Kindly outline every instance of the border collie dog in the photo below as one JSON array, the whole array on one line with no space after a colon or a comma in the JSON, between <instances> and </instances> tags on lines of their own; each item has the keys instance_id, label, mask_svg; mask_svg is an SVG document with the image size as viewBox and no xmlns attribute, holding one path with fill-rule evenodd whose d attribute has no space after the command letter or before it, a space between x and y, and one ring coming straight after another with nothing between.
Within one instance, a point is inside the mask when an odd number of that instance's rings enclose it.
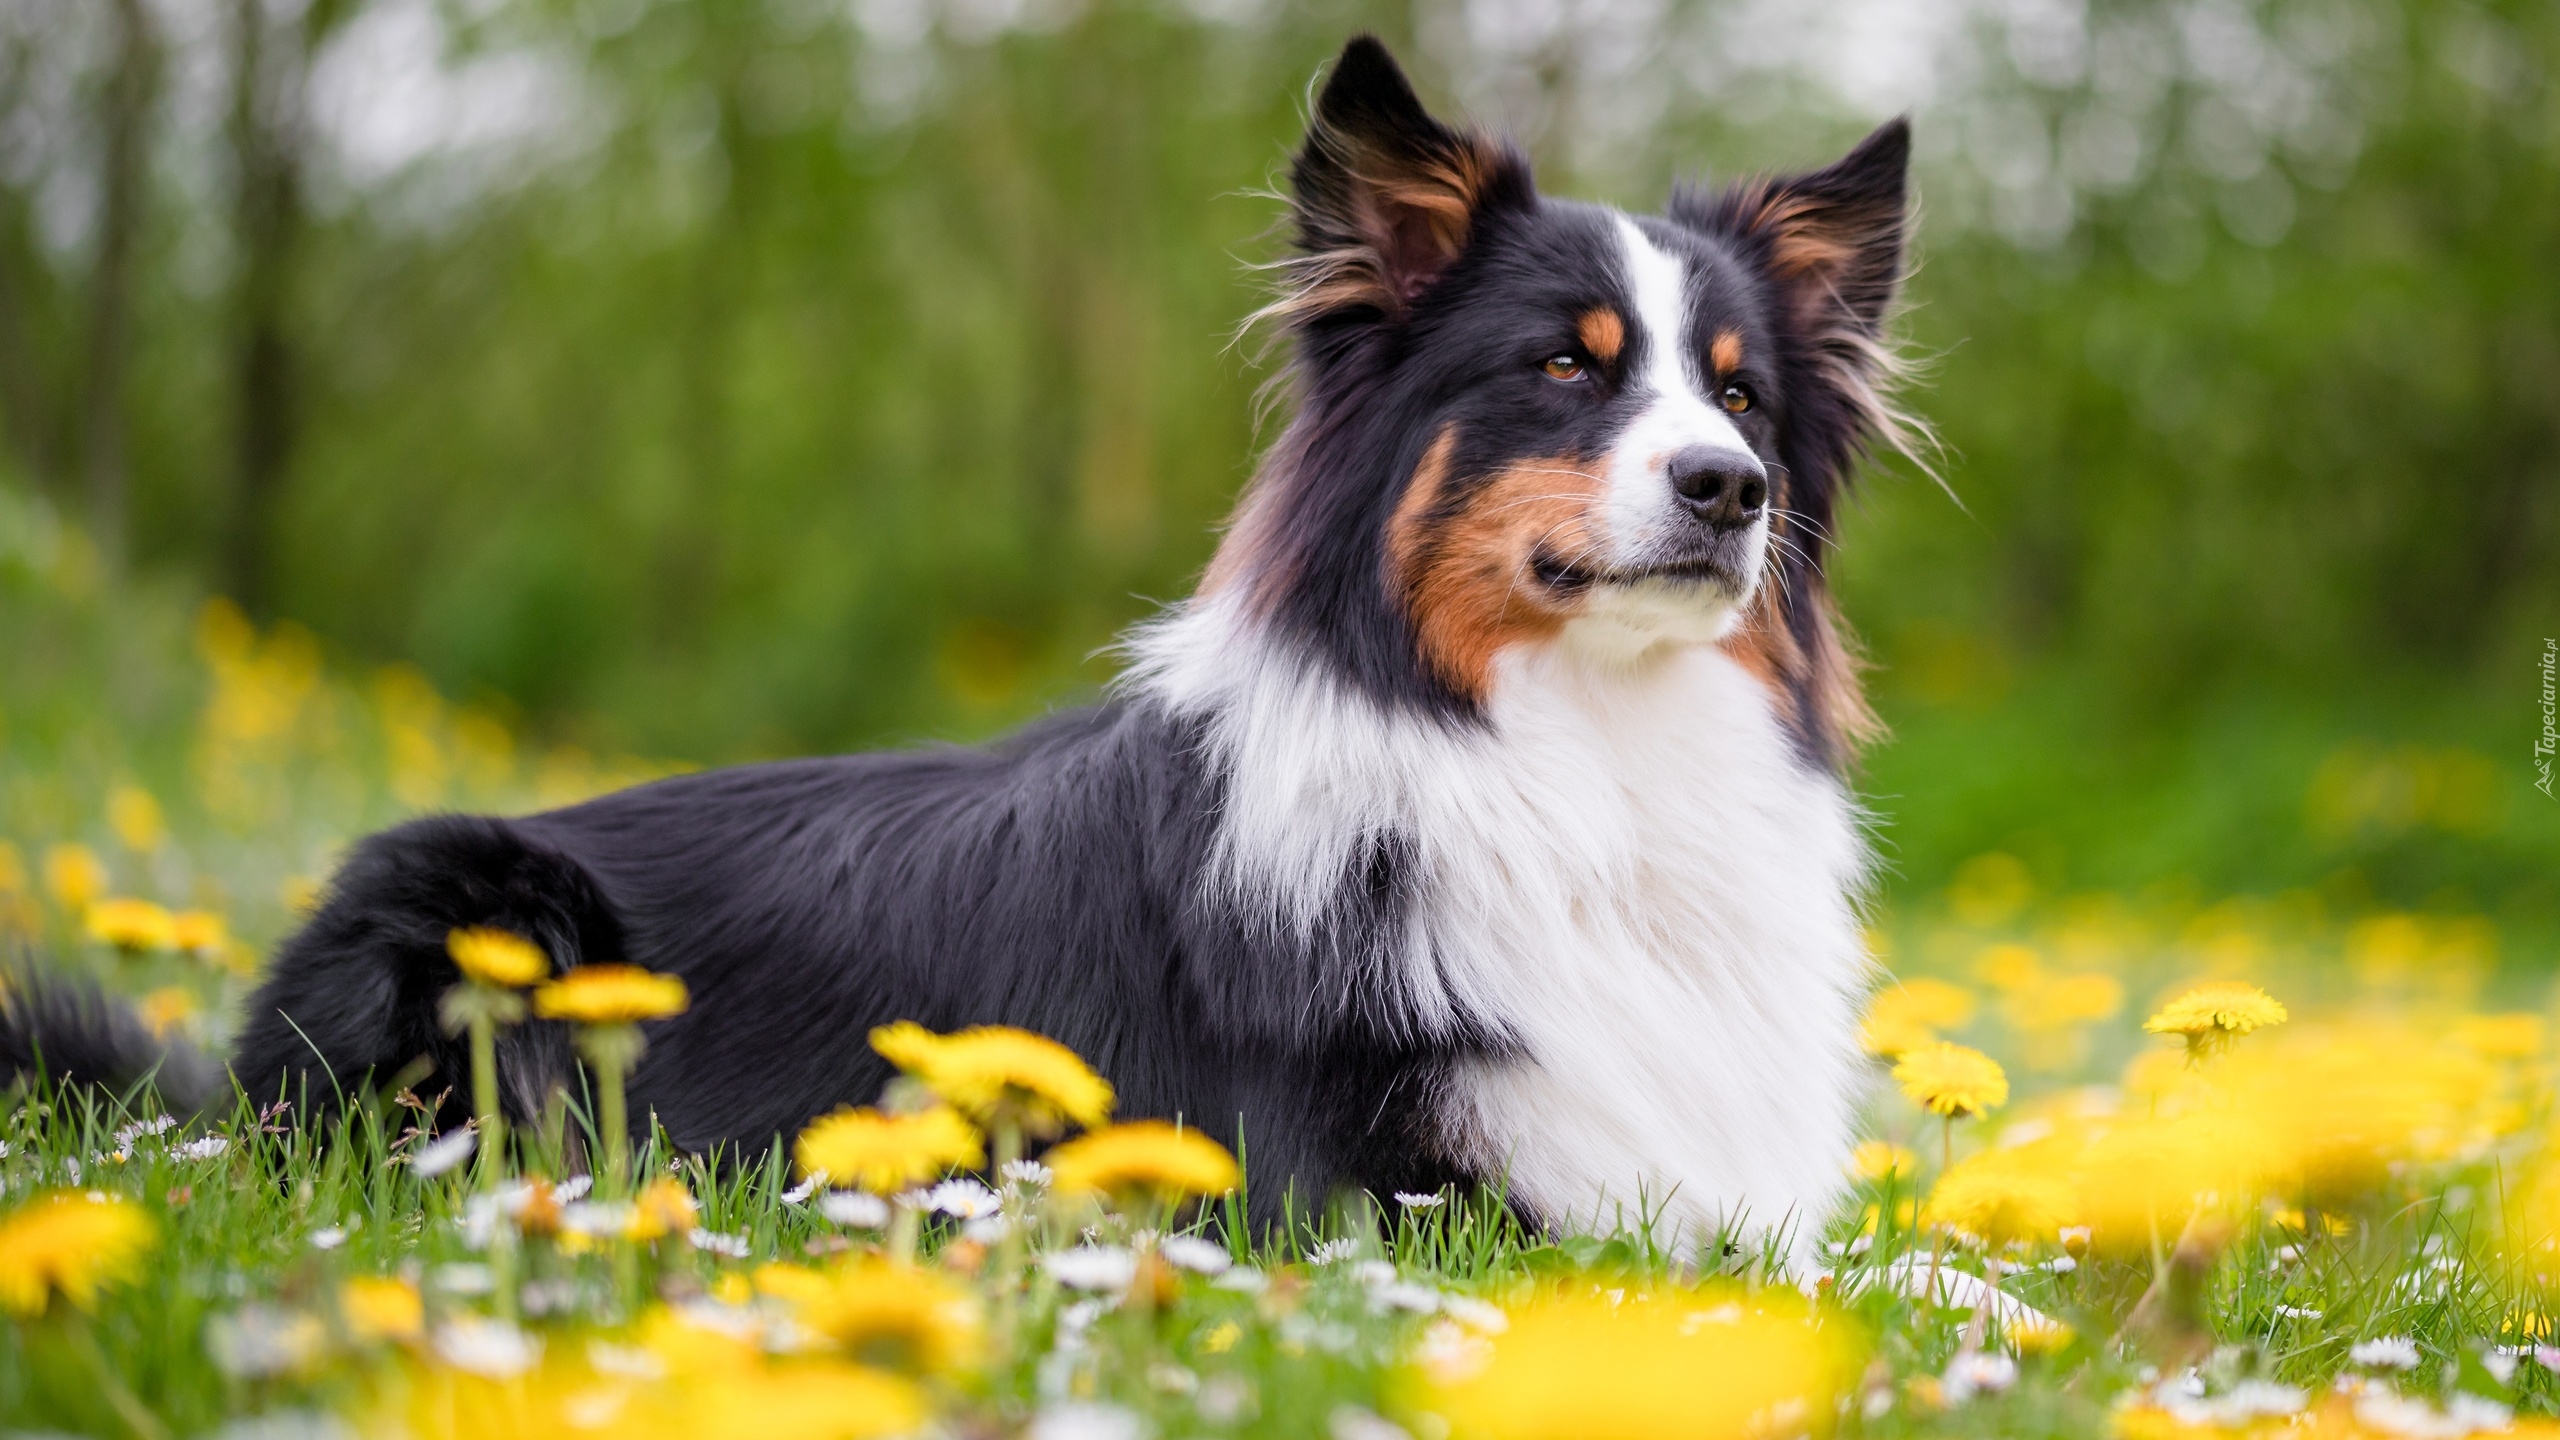
<instances>
[{"instance_id":1,"label":"border collie dog","mask_svg":"<svg viewBox=\"0 0 2560 1440\"><path fill-rule=\"evenodd\" d=\"M427 1058L448 1078L468 1067L436 1020L451 928L494 924L538 939L558 966L618 960L682 976L693 1008L651 1027L631 1099L682 1147L767 1146L832 1107L872 1101L891 1077L865 1033L887 1021L1024 1026L1073 1046L1116 1084L1123 1114L1177 1117L1245 1150L1258 1223L1337 1191L1497 1185L1534 1224L1610 1224L1646 1209L1696 1243L1723 1226L1812 1228L1838 1189L1864 1081L1853 1032L1867 964L1854 907L1866 850L1841 768L1871 726L1824 585L1834 504L1866 445L1901 442L1885 325L1905 264L1907 128L1888 123L1829 169L1676 195L1658 217L1542 197L1515 149L1431 118L1384 47L1363 36L1334 65L1291 171L1294 251L1267 314L1293 341L1296 414L1254 479L1197 593L1136 632L1108 703L1046 720L995 746L811 759L689 774L528 818L427 817L364 841L256 994L229 1068L252 1097L341 1095ZM561 1027L537 1022L501 1041L505 1105L529 1117L577 1065Z\"/></svg>"}]
</instances>

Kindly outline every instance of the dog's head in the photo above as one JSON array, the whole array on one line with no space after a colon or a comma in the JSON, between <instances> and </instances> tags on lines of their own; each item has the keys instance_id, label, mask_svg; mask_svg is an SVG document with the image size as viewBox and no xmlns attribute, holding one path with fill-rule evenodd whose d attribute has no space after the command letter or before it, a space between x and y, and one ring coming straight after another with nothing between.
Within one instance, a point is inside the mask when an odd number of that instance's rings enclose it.
<instances>
[{"instance_id":1,"label":"dog's head","mask_svg":"<svg viewBox=\"0 0 2560 1440\"><path fill-rule=\"evenodd\" d=\"M1869 722L1836 632L1821 577L1836 495L1864 445L1904 433L1884 394L1893 366L1882 332L1905 262L1907 128L1894 121L1826 170L1674 196L1663 216L1642 216L1538 195L1525 159L1503 143L1432 119L1384 47L1365 36L1347 46L1323 89L1291 175L1295 248L1282 294L1265 314L1291 330L1299 412L1248 495L1208 577L1382 700L1470 714L1487 702L1506 648L1557 643L1630 664L1665 645L1721 643L1768 681L1809 754L1833 764Z\"/></svg>"}]
</instances>

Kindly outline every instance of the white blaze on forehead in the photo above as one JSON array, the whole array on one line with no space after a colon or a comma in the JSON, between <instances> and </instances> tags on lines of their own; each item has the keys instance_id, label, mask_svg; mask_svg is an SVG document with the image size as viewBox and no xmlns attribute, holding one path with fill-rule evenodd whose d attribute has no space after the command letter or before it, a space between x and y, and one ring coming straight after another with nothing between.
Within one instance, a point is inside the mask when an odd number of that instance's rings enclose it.
<instances>
[{"instance_id":1,"label":"white blaze on forehead","mask_svg":"<svg viewBox=\"0 0 2560 1440\"><path fill-rule=\"evenodd\" d=\"M1606 536L1622 562L1641 554L1671 527L1690 523L1676 514L1665 468L1671 455L1701 445L1750 453L1748 444L1721 408L1708 402L1689 339L1688 274L1683 261L1659 247L1628 217L1614 217L1633 309L1635 368L1629 384L1641 407L1614 444L1606 469L1608 483L1603 506Z\"/></svg>"},{"instance_id":2,"label":"white blaze on forehead","mask_svg":"<svg viewBox=\"0 0 2560 1440\"><path fill-rule=\"evenodd\" d=\"M1680 259L1661 250L1629 217L1615 216L1615 222L1634 305L1637 328L1643 338L1637 384L1658 394L1695 396L1699 388L1684 350L1688 311L1685 267Z\"/></svg>"}]
</instances>

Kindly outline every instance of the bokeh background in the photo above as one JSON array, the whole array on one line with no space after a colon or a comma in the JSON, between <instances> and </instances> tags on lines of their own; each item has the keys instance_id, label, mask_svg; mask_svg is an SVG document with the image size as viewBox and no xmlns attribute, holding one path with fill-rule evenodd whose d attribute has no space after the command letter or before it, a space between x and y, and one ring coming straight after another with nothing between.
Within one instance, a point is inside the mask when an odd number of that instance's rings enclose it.
<instances>
[{"instance_id":1,"label":"bokeh background","mask_svg":"<svg viewBox=\"0 0 2560 1440\"><path fill-rule=\"evenodd\" d=\"M2037 915L2054 944L2165 946L2226 974L2292 937L2370 976L2544 974L2560 953L2560 806L2533 788L2545 637L2560 635L2560 12L2539 0L13 0L0 7L0 912L37 935L106 890L207 907L257 948L353 833L420 808L541 804L670 766L988 734L1101 690L1113 632L1187 589L1257 448L1263 359L1233 338L1273 249L1274 185L1321 65L1355 28L1386 34L1435 102L1517 135L1549 189L1651 208L1674 179L1821 163L1888 114L1915 116L1925 220L1909 319L1946 482L1879 468L1844 521L1840 586L1893 734L1861 772L1884 858L1880 911L1978 939Z\"/></svg>"}]
</instances>

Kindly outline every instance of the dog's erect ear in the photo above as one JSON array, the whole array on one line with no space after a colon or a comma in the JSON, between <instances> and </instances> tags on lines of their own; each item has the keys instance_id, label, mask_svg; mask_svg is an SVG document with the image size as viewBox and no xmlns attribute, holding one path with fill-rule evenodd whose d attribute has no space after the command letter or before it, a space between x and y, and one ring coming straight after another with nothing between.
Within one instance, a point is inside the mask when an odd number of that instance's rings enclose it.
<instances>
[{"instance_id":1,"label":"dog's erect ear","mask_svg":"<svg viewBox=\"0 0 2560 1440\"><path fill-rule=\"evenodd\" d=\"M1359 309L1398 316L1461 255L1491 208L1528 204L1533 194L1525 159L1484 135L1445 126L1427 113L1387 48L1371 35L1349 41L1322 90L1291 176L1298 257L1290 266L1291 290L1272 309L1294 321Z\"/></svg>"},{"instance_id":2,"label":"dog's erect ear","mask_svg":"<svg viewBox=\"0 0 2560 1440\"><path fill-rule=\"evenodd\" d=\"M1844 324L1870 339L1881 333L1902 278L1907 235L1907 179L1910 145L1908 122L1898 118L1878 128L1836 164L1805 175L1750 180L1711 198L1692 191L1674 195L1670 214L1676 221L1742 242L1788 292L1799 317L1818 330Z\"/></svg>"}]
</instances>

